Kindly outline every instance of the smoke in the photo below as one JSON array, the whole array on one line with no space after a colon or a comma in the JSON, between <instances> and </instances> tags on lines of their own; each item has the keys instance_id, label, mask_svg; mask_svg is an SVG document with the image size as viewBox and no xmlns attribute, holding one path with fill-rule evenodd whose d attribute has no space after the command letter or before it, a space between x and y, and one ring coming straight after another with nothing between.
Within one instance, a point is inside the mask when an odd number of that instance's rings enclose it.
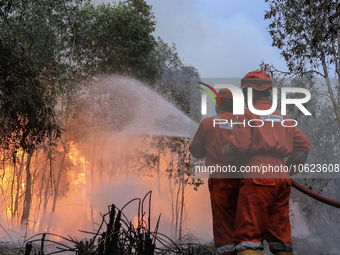
<instances>
[{"instance_id":1,"label":"smoke","mask_svg":"<svg viewBox=\"0 0 340 255\"><path fill-rule=\"evenodd\" d=\"M134 198L142 198L149 190L153 191L151 205L152 221L155 225L158 217L162 213L159 231L173 237L174 227L170 225L172 219L176 184L168 178L165 169L169 166L170 154L161 155L160 164L160 173L158 177L153 168L141 159L145 153L157 153L151 148L152 136L190 137L190 128L197 128L197 124L190 120L190 118L154 91L138 80L117 76L107 76L94 81L90 86L89 92L83 97L81 115L87 118L82 118L84 126L89 127L79 148L81 152L88 161L88 165L94 165L93 180L94 184L91 197L91 204L93 208L94 215L99 215L99 212L106 212L109 204L114 203L118 208L122 208L127 202ZM193 187L187 186L185 193L185 226L187 232L194 232L199 236L210 239L212 234L210 229L211 219L208 191L205 186L200 188L198 192L194 191ZM137 203L129 206L125 211L132 221L137 212Z\"/></svg>"},{"instance_id":2,"label":"smoke","mask_svg":"<svg viewBox=\"0 0 340 255\"><path fill-rule=\"evenodd\" d=\"M108 211L108 206L113 204L122 209L126 203L135 198L143 198L147 192L152 191L151 202L151 229L155 228L159 215L161 214L159 232L175 239L174 209L179 184L166 173L172 159L171 151L164 151L160 155L158 174L156 157L159 153L154 145L153 135L164 137L170 136L189 137L191 119L143 83L136 80L119 76L106 76L91 82L75 104L70 121L66 126L67 150L65 161L61 163L63 150L61 146L56 149L53 164L53 183L47 182L50 172L46 171L46 159L43 152L35 155L31 170L33 178L32 202L29 220L25 230L15 227L20 220L6 216L6 208L2 208L0 236L2 242L23 242L25 235L31 236L37 233L47 232L80 238L92 237L77 230L84 230L90 232L95 232L104 214ZM209 193L206 184L199 188L197 192L188 184L185 189L185 203L183 227L184 233L193 235L201 242L212 242L212 223ZM330 236L321 229L310 229L309 215L294 202L291 206L292 215L291 219L294 248L305 247L305 250L296 248L296 254L303 254L311 249L306 243L316 245L324 240L321 236ZM138 202L134 201L122 211L129 221L134 221L138 211ZM51 212L55 188L60 169L62 169L55 211ZM149 217L148 197L144 204L144 210ZM337 251L336 243L326 249L333 252ZM0 197L4 201L10 198L5 191ZM45 209L43 201L47 201ZM7 169L5 173L12 173Z\"/></svg>"},{"instance_id":3,"label":"smoke","mask_svg":"<svg viewBox=\"0 0 340 255\"><path fill-rule=\"evenodd\" d=\"M144 84L136 80L119 76L109 76L99 78L89 84L78 101L73 104L72 116L65 127L64 141L67 153L63 162L63 146L59 146L54 153L53 170L50 174L46 169L46 157L43 152L34 156L35 162L31 164L34 181L32 192L32 203L27 228L22 231L8 215L2 221L14 240L23 240L24 235L31 236L37 233L47 232L78 238L92 237L77 230L95 232L109 206L113 204L118 208L123 208L126 203L135 198L143 198L147 192L152 191L151 202L151 229L155 228L158 217L161 213L159 232L174 238L175 227L174 222L175 213L174 209L179 184L167 175L165 170L170 167L171 155L170 151L165 151L160 154L159 174L152 159L158 151L153 144L153 136L164 137L190 137L190 118ZM189 184L185 189L185 202L183 232L192 234L201 240L212 241L211 216L208 191L205 185L196 192ZM138 202L133 202L123 210L128 220L133 221L138 212ZM59 182L55 212L52 212L54 193ZM148 218L149 212L149 199L145 199L144 208ZM1 230L1 235L6 241L10 241L9 235ZM48 182L49 174L53 177L52 182ZM44 208L44 201L48 202Z\"/></svg>"}]
</instances>

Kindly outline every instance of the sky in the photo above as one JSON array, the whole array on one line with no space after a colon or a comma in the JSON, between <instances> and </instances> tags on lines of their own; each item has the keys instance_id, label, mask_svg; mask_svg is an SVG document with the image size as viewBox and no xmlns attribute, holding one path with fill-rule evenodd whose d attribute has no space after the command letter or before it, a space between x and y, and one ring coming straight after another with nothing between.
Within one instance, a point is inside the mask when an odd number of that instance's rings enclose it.
<instances>
[{"instance_id":1,"label":"sky","mask_svg":"<svg viewBox=\"0 0 340 255\"><path fill-rule=\"evenodd\" d=\"M185 64L189 64L197 68L202 78L231 78L242 77L250 71L257 69L262 61L266 63L273 64L278 70L288 70L284 60L280 55L280 50L271 46L272 40L266 29L270 21L264 19L264 15L265 11L270 5L263 0L260 1L248 0L156 0L146 0L148 4L153 6L152 10L155 16L156 28L154 35L161 38L168 44L175 44L180 57ZM93 3L108 3L113 1L105 0L94 0Z\"/></svg>"}]
</instances>

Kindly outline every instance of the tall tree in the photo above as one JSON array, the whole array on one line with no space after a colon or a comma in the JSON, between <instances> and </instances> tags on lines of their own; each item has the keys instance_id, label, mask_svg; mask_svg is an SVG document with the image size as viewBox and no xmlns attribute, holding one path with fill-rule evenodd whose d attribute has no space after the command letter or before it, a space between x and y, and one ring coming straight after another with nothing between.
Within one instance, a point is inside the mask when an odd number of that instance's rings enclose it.
<instances>
[{"instance_id":1,"label":"tall tree","mask_svg":"<svg viewBox=\"0 0 340 255\"><path fill-rule=\"evenodd\" d=\"M159 62L158 76L155 89L161 94L168 100L174 104L181 110L197 121L201 120L200 119L200 111L191 107L190 102L190 97L192 93L190 90L190 85L191 79L199 79L199 74L196 68L190 65L184 64L181 60L177 52L174 43L171 47L160 38L158 38L157 45L154 53Z\"/></svg>"},{"instance_id":2,"label":"tall tree","mask_svg":"<svg viewBox=\"0 0 340 255\"><path fill-rule=\"evenodd\" d=\"M109 74L116 73L128 75L149 82L154 82L157 74L159 63L153 53L156 46L156 40L152 34L155 29L155 24L154 17L151 11L151 6L147 5L144 0L127 0L114 5L106 4L102 4L97 6L87 3L81 7L77 14L72 37L75 43L74 52L77 58L78 63L87 74Z\"/></svg>"},{"instance_id":3,"label":"tall tree","mask_svg":"<svg viewBox=\"0 0 340 255\"><path fill-rule=\"evenodd\" d=\"M265 0L270 4L269 9L265 14L265 19L271 19L268 29L273 41L272 45L278 47L286 61L290 72L302 77L313 75L324 77L335 114L338 126L340 129L340 33L340 3L336 0L304 0L300 1L294 0Z\"/></svg>"},{"instance_id":4,"label":"tall tree","mask_svg":"<svg viewBox=\"0 0 340 255\"><path fill-rule=\"evenodd\" d=\"M322 93L314 94L314 104L318 107L314 118L302 118L301 121L305 122L305 131L312 144L309 159L309 164L318 164L325 163L334 165L338 163L339 151L336 145L339 138L340 118L340 30L340 2L335 0L304 0L300 1L292 0L265 0L270 4L264 18L272 20L267 28L273 40L272 45L282 50L281 54L285 59L289 69L289 74L296 75L306 78L317 77L322 77L322 83L326 84L328 97L323 97ZM313 234L324 240L328 247L335 244L334 240L339 237L338 220L338 213L328 207L304 197L299 204L306 212L305 216L313 222L311 229L318 228ZM338 179L323 179L305 179L305 185L329 197L338 199L337 192L339 185ZM303 82L299 84L310 90L319 90L320 83ZM307 250L311 250L312 242ZM319 81L315 79L308 79L314 81Z\"/></svg>"},{"instance_id":5,"label":"tall tree","mask_svg":"<svg viewBox=\"0 0 340 255\"><path fill-rule=\"evenodd\" d=\"M22 225L28 221L32 201L33 183L35 177L30 169L30 159L38 145L48 140L50 156L50 175L49 182L52 189L53 165L51 147L56 144L56 139L61 137L61 128L68 128L67 123L70 116L75 113L77 96L84 87L84 82L95 75L117 73L129 75L151 82L156 79L159 63L153 54L156 42L152 34L155 24L150 6L143 0L127 0L118 4L94 6L86 0L26 0L20 1L0 0L0 130L2 134L0 141L0 146L9 155L4 160L3 168L5 168L5 160L11 156L15 158L18 149L23 149L29 156L25 163L26 180L21 184L25 185L23 204ZM61 163L59 173L63 174L62 167ZM20 180L22 180L22 173L20 169ZM45 197L49 188L47 184ZM18 208L12 209L18 213ZM16 206L19 199L15 199Z\"/></svg>"},{"instance_id":6,"label":"tall tree","mask_svg":"<svg viewBox=\"0 0 340 255\"><path fill-rule=\"evenodd\" d=\"M154 82L158 72L159 62L154 54L156 42L152 34L155 28L154 16L151 12L151 7L143 0L127 0L114 5L106 4L95 6L84 0L46 0L40 1L30 0L20 1L2 0L0 6L0 85L3 92L0 96L4 116L0 119L3 123L2 127L7 128L3 134L1 141L5 142L13 141L13 134L17 136L21 146L28 148L29 135L33 136L33 144L38 144L45 138L56 132L57 137L60 133L59 125L64 125L69 115L72 111L75 98L84 84L80 82L95 75L117 73L133 76L145 81ZM57 123L54 117L57 110L61 123ZM15 125L8 125L15 120ZM39 137L35 137L39 129ZM9 116L12 122L8 121Z\"/></svg>"}]
</instances>

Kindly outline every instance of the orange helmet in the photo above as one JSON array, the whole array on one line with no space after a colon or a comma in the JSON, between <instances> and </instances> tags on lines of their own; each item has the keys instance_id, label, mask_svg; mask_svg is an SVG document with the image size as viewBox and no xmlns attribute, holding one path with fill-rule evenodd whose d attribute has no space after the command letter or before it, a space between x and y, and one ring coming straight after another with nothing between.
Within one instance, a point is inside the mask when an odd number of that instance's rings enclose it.
<instances>
[{"instance_id":1,"label":"orange helmet","mask_svg":"<svg viewBox=\"0 0 340 255\"><path fill-rule=\"evenodd\" d=\"M256 70L248 73L247 73L241 81L241 88L244 88L251 87L256 90L261 91L265 90L269 88L272 88L273 86L272 80L268 72L263 70Z\"/></svg>"},{"instance_id":2,"label":"orange helmet","mask_svg":"<svg viewBox=\"0 0 340 255\"><path fill-rule=\"evenodd\" d=\"M221 97L219 98L232 99L233 97L231 91L228 89L220 89L218 93L218 95Z\"/></svg>"}]
</instances>

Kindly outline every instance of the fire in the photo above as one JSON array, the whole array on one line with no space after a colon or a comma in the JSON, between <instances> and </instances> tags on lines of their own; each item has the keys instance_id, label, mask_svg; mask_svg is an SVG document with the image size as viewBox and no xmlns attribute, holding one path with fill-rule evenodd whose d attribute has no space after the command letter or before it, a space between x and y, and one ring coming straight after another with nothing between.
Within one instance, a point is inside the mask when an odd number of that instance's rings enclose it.
<instances>
[{"instance_id":1,"label":"fire","mask_svg":"<svg viewBox=\"0 0 340 255\"><path fill-rule=\"evenodd\" d=\"M85 158L81 156L80 155L77 146L74 142L70 142L68 145L69 149L68 151L68 155L73 164L74 165L83 164L85 167Z\"/></svg>"},{"instance_id":2,"label":"fire","mask_svg":"<svg viewBox=\"0 0 340 255\"><path fill-rule=\"evenodd\" d=\"M69 149L63 161L64 148L59 145L51 158L42 148L37 150L29 157L22 151L18 151L15 156L15 160L3 160L2 169L3 176L0 176L0 187L3 192L0 196L2 202L0 204L0 211L8 220L8 228L12 228L20 224L23 213L23 207L27 198L25 194L29 191L28 201L30 210L28 217L28 229L35 230L47 230L51 228L44 218L47 212L59 212L58 203L59 200L69 204L86 203L88 199L90 190L87 186L89 179L89 174L86 168L88 163L78 150L76 143L70 142L68 145Z\"/></svg>"},{"instance_id":3,"label":"fire","mask_svg":"<svg viewBox=\"0 0 340 255\"><path fill-rule=\"evenodd\" d=\"M135 229L138 228L139 225L138 220L138 216L135 216L132 222L132 226L133 225Z\"/></svg>"},{"instance_id":4,"label":"fire","mask_svg":"<svg viewBox=\"0 0 340 255\"><path fill-rule=\"evenodd\" d=\"M155 212L151 217L156 217L150 225L153 230L157 221L158 213L162 213L161 226L163 221L171 222L174 213L179 212L180 207L171 209L171 204L176 205L175 200L179 189L176 182L171 182L165 173L165 169L169 168L169 164L174 158L170 152L164 152L157 163L152 157L153 167L143 162L143 158L132 150L125 150L123 141L116 141L121 147L114 150L97 146L94 150L92 145L84 146L72 141L65 145L56 147L52 155L42 148L38 148L31 157L21 151L17 151L15 163L6 160L3 166L3 176L0 174L0 182L1 188L4 192L0 195L0 213L7 218L7 229L14 228L21 225L26 193L28 188L27 175L28 169L31 183L30 192L30 208L27 223L24 227L29 233L38 232L50 232L68 235L79 235L78 229L93 231L96 227L95 223L101 222L101 213L106 211L109 204L118 201L126 202L135 197L140 197L145 190L138 190L142 185L149 186L148 190L152 189L156 195L163 198L159 203L152 202ZM128 218L133 218L132 224L136 229L138 226L138 218L133 210ZM202 202L202 199L190 199L195 193L188 191L186 203L190 204L192 200ZM130 179L135 178L140 182L128 184ZM138 169L140 176L133 175L133 169ZM160 152L149 150L156 155ZM173 192L171 199L168 193ZM30 158L29 170L27 167ZM142 146L138 143L135 147Z\"/></svg>"}]
</instances>

